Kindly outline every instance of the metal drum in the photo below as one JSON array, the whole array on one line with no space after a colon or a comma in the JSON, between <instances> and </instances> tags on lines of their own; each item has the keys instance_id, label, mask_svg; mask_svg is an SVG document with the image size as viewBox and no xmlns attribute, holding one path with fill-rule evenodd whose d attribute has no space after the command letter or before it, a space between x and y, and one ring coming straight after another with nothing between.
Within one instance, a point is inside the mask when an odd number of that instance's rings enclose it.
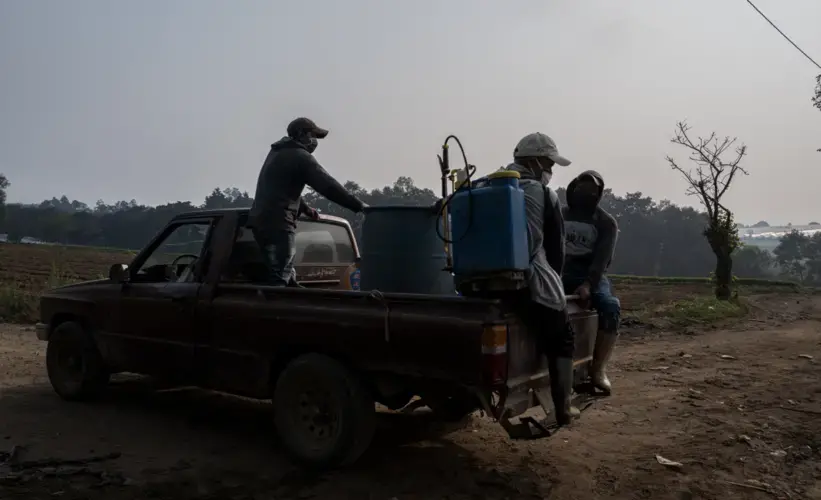
<instances>
[{"instance_id":1,"label":"metal drum","mask_svg":"<svg viewBox=\"0 0 821 500\"><path fill-rule=\"evenodd\" d=\"M412 206L395 205L391 206L370 206L365 209L365 218L362 229L361 274L361 291L378 290L385 292L454 295L455 291L452 273L445 270L447 262L444 242L437 235L436 225L442 223L430 206Z\"/></svg>"}]
</instances>

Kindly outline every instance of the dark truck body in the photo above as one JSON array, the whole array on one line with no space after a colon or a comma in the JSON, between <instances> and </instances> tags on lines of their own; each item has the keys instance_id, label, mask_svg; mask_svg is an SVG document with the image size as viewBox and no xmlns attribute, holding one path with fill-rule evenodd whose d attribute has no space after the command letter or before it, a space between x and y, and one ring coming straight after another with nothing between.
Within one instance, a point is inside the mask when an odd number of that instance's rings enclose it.
<instances>
[{"instance_id":1,"label":"dark truck body","mask_svg":"<svg viewBox=\"0 0 821 500\"><path fill-rule=\"evenodd\" d=\"M405 406L415 396L445 417L454 419L481 408L501 422L514 438L547 435L546 428L535 421L513 423L510 419L543 402L544 410L551 411L548 372L534 332L526 330L503 302L457 297L336 290L348 262L329 263L302 272L304 288L281 288L225 279L247 211L241 210L199 211L176 217L127 267L113 268L109 279L71 285L56 289L42 296L38 337L54 345L55 356L49 356L49 374L56 391L69 400L89 396L70 389L94 387L97 379L86 373L83 385L68 386L57 379L69 372L58 363L58 347L69 343L50 341L69 324L88 338L82 352L95 351L94 364L86 360L84 366L102 366L105 373L130 372L155 376L176 383L274 401L283 373L297 360L322 355L352 374L370 399L396 410ZM147 265L178 232L207 227L188 274L170 265ZM586 378L597 324L595 312L575 309L572 316L576 332L577 379ZM291 448L292 454L313 465L331 466L354 460L365 448L318 459ZM344 226L350 236L354 260L359 256L348 224L340 219L322 217L320 223ZM165 266L165 275L155 271Z\"/></svg>"}]
</instances>

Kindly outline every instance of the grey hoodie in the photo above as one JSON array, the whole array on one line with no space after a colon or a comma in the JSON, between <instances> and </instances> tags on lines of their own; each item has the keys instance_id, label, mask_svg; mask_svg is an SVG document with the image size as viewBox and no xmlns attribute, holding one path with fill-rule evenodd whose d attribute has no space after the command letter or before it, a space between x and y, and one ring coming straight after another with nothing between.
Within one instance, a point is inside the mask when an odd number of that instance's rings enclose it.
<instances>
[{"instance_id":1,"label":"grey hoodie","mask_svg":"<svg viewBox=\"0 0 821 500\"><path fill-rule=\"evenodd\" d=\"M587 280L594 289L602 277L606 273L613 256L618 236L618 226L616 220L607 212L599 206L605 187L602 176L597 171L589 170L579 174L567 187L567 204L562 210L565 223L566 241L566 256L564 273L567 277ZM591 210L574 206L572 192L581 178L587 176L594 178L598 184L598 196L595 207Z\"/></svg>"},{"instance_id":2,"label":"grey hoodie","mask_svg":"<svg viewBox=\"0 0 821 500\"><path fill-rule=\"evenodd\" d=\"M362 212L363 205L361 201L351 194L320 165L305 145L289 137L284 137L273 145L260 171L253 204L249 214L248 226L268 232L281 230L295 231L298 215L306 210L306 206L302 200L301 193L307 185L331 201L355 212Z\"/></svg>"},{"instance_id":3,"label":"grey hoodie","mask_svg":"<svg viewBox=\"0 0 821 500\"><path fill-rule=\"evenodd\" d=\"M561 250L565 246L561 218L561 207L556 193L545 186L526 167L513 163L505 169L519 172L521 177L519 183L525 194L525 203L530 264L526 275L532 300L549 308L560 311L566 308L566 298L561 278L561 267L563 258ZM548 254L554 255L558 262L549 262Z\"/></svg>"}]
</instances>

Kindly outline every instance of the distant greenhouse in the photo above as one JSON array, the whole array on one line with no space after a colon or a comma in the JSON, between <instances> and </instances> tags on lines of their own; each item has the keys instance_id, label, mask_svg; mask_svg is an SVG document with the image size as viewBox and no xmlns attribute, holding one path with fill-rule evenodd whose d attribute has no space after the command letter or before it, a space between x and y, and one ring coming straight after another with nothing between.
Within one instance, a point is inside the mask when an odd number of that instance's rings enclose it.
<instances>
[{"instance_id":1,"label":"distant greenhouse","mask_svg":"<svg viewBox=\"0 0 821 500\"><path fill-rule=\"evenodd\" d=\"M793 226L746 227L739 229L739 234L742 242L748 245L756 246L771 251L775 249L778 245L780 238L791 231L795 231L808 236L821 232L821 228L816 224L809 224L811 225Z\"/></svg>"}]
</instances>

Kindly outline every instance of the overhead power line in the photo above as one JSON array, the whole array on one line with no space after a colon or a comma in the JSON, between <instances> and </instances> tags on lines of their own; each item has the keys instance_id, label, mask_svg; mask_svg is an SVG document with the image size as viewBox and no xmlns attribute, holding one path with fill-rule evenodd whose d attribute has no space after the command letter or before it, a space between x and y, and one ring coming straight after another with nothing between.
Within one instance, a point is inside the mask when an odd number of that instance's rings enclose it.
<instances>
[{"instance_id":1,"label":"overhead power line","mask_svg":"<svg viewBox=\"0 0 821 500\"><path fill-rule=\"evenodd\" d=\"M780 29L750 0L746 0L749 5L755 9L758 13L792 45L811 62L819 69L821 69L821 65L818 63L802 49Z\"/></svg>"}]
</instances>

